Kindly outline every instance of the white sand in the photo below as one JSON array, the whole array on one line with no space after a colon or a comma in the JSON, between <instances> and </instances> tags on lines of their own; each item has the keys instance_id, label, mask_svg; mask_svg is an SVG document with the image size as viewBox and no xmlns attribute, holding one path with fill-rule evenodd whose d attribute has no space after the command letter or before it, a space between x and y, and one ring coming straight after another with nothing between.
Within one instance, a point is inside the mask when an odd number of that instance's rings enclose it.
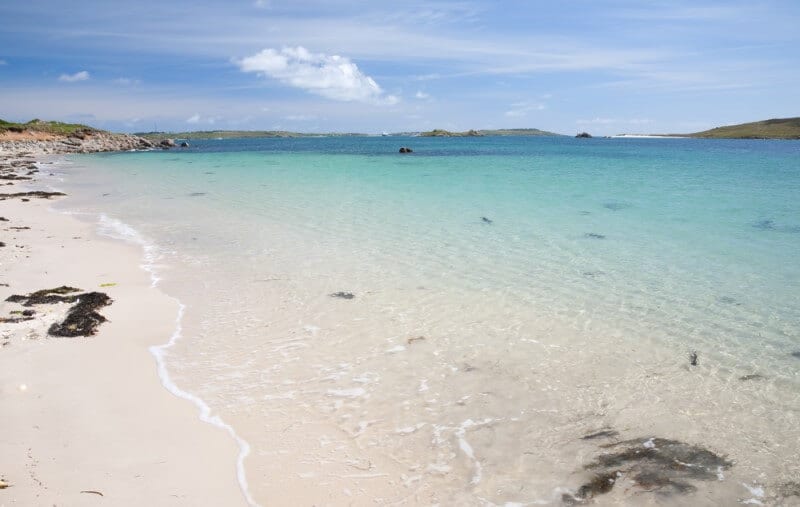
<instances>
[{"instance_id":1,"label":"white sand","mask_svg":"<svg viewBox=\"0 0 800 507\"><path fill-rule=\"evenodd\" d=\"M108 318L94 337L62 338L47 337L47 326L66 312L67 304L36 306L37 320L19 323L0 323L0 479L11 486L0 490L0 506L23 505L149 505L243 505L247 503L236 479L237 445L225 431L200 421L196 406L171 394L161 385L149 346L167 343L175 328L179 304L151 286L150 276L140 268L142 252L134 246L95 235L95 226L49 209L49 200L0 200L0 216L9 219L0 223L0 240L7 244L0 248L0 282L11 286L0 286L0 317L8 317L22 306L4 301L9 295L68 285L88 291L106 291L115 302L99 311ZM19 184L0 188L0 193L25 191ZM9 229L28 226L30 230ZM99 288L109 282L117 285Z\"/></svg>"}]
</instances>

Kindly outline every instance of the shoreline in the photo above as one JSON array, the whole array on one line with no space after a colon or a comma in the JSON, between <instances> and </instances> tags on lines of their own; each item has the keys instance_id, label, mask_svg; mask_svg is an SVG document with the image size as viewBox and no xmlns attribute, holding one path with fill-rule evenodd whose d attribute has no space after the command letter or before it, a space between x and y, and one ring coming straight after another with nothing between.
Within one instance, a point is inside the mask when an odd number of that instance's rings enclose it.
<instances>
[{"instance_id":1,"label":"shoreline","mask_svg":"<svg viewBox=\"0 0 800 507\"><path fill-rule=\"evenodd\" d=\"M240 482L243 456L236 457L236 441L197 415L197 404L175 403L175 396L186 398L162 383L163 361L159 359L179 335L182 304L155 288L155 279L142 267L143 248L99 234L96 221L87 222L51 208L46 198L5 198L0 202L4 247L0 247L1 298L65 285L108 294L114 303L96 310L109 321L100 324L94 336L69 338L48 337L46 328L66 315L67 303L34 305L32 320L0 322L0 363L0 403L9 408L10 417L0 440L0 480L9 485L0 492L0 503L90 505L101 495L116 505L168 505L230 504L232 499L241 498L243 504L254 503ZM0 151L8 159L24 162L26 172L36 159L38 168L43 153L24 155L13 149ZM39 190L35 177L6 185L3 194ZM18 303L0 302L1 317L13 319L23 310Z\"/></svg>"}]
</instances>

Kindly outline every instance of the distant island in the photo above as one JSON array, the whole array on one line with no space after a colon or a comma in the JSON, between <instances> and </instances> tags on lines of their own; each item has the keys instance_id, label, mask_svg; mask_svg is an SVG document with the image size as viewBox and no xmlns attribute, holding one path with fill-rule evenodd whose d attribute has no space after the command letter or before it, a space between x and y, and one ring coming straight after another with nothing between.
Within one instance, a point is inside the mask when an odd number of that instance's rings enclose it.
<instances>
[{"instance_id":1,"label":"distant island","mask_svg":"<svg viewBox=\"0 0 800 507\"><path fill-rule=\"evenodd\" d=\"M648 135L624 134L616 137L675 137L717 139L777 139L796 140L800 139L800 117L775 119L718 127L704 131L687 134L654 134Z\"/></svg>"},{"instance_id":2,"label":"distant island","mask_svg":"<svg viewBox=\"0 0 800 507\"><path fill-rule=\"evenodd\" d=\"M800 116L795 118L775 119L771 119L762 121L719 127L696 133L686 135L686 137L701 138L730 139L800 139Z\"/></svg>"},{"instance_id":3,"label":"distant island","mask_svg":"<svg viewBox=\"0 0 800 507\"><path fill-rule=\"evenodd\" d=\"M441 129L436 129L429 131L417 133L421 137L471 137L494 136L561 136L561 134L545 131L533 128L516 128L514 129L499 129L477 130L472 129L464 132L453 132Z\"/></svg>"}]
</instances>

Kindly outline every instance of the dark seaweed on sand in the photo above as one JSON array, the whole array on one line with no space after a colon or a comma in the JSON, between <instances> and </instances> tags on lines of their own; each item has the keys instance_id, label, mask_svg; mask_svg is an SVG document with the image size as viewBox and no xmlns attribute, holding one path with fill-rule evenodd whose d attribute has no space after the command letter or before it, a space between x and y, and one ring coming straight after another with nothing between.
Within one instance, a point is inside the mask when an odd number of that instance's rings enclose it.
<instances>
[{"instance_id":1,"label":"dark seaweed on sand","mask_svg":"<svg viewBox=\"0 0 800 507\"><path fill-rule=\"evenodd\" d=\"M97 309L111 304L112 300L107 294L98 292L92 292L83 294L77 296L78 303L69 310L64 322L52 324L47 333L53 336L65 337L92 336L97 332L97 326L108 319L96 312Z\"/></svg>"}]
</instances>

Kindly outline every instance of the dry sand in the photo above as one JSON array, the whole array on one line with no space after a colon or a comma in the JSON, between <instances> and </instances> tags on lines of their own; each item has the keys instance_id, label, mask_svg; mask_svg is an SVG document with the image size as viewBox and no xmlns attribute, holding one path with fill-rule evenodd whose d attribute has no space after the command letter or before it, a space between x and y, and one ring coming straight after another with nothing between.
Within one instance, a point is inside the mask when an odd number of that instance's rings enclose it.
<instances>
[{"instance_id":1,"label":"dry sand","mask_svg":"<svg viewBox=\"0 0 800 507\"><path fill-rule=\"evenodd\" d=\"M167 343L175 329L179 303L152 287L149 275L140 268L142 253L138 247L95 235L95 225L49 209L51 202L40 198L24 202L17 198L0 201L0 233L0 282L0 311L0 317L8 317L22 306L4 301L10 295L67 285L90 291L105 291L115 302L98 311L108 319L95 336L72 338L47 337L47 327L65 314L68 304L37 305L34 321L0 324L0 479L10 486L0 490L0 506L159 505L242 505L247 504L236 478L237 445L225 431L199 420L197 407L170 394L160 383L155 362L147 347ZM35 183L1 187L3 193L38 189Z\"/></svg>"}]
</instances>

